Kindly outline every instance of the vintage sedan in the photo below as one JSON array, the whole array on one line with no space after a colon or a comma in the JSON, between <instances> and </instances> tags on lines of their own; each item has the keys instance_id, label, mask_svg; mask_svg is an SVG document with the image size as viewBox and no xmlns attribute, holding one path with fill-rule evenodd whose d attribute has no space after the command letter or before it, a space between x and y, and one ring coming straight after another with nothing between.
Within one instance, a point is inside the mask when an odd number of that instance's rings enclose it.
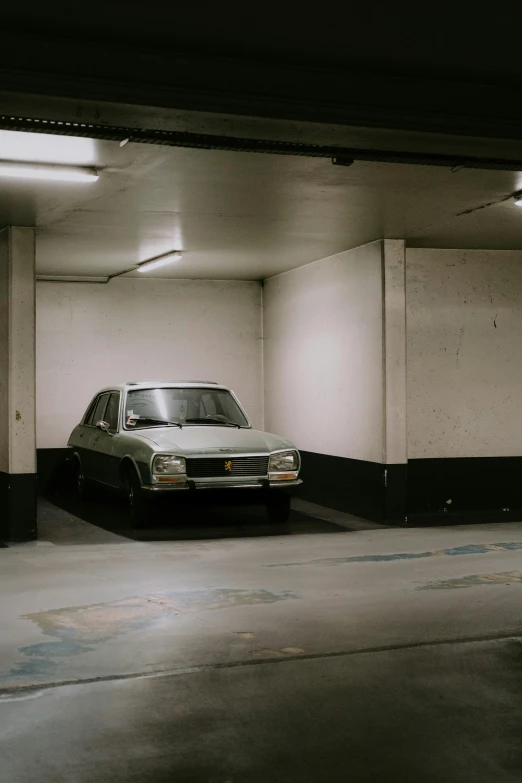
<instances>
[{"instance_id":1,"label":"vintage sedan","mask_svg":"<svg viewBox=\"0 0 522 783\"><path fill-rule=\"evenodd\" d=\"M127 500L132 523L145 523L149 517L149 499L170 494L198 492L206 489L257 492L256 499L265 504L271 522L286 523L290 512L290 496L287 489L299 486L300 456L293 444L278 436L255 430L233 392L225 386L210 382L166 382L143 381L127 383L104 389L97 393L89 405L80 423L72 432L68 444L71 451L77 491L83 498L91 482L122 492Z\"/></svg>"}]
</instances>

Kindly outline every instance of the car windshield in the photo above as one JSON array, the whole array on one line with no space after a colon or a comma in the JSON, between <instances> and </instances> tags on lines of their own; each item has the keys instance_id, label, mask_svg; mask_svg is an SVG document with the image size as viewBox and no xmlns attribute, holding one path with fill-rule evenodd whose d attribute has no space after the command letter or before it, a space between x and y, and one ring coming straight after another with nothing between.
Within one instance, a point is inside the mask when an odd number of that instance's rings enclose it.
<instances>
[{"instance_id":1,"label":"car windshield","mask_svg":"<svg viewBox=\"0 0 522 783\"><path fill-rule=\"evenodd\" d=\"M234 398L227 389L197 388L162 387L132 390L127 393L125 409L125 429L137 429L164 426L225 426L248 427L249 424Z\"/></svg>"}]
</instances>

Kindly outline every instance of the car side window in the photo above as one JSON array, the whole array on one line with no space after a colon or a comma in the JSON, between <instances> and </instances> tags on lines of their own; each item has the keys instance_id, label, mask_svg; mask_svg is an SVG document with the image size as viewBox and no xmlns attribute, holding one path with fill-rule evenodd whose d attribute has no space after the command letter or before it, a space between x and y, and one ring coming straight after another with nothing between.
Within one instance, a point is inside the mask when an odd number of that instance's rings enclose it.
<instances>
[{"instance_id":1,"label":"car side window","mask_svg":"<svg viewBox=\"0 0 522 783\"><path fill-rule=\"evenodd\" d=\"M105 411L109 397L108 393L100 395L97 401L92 419L90 424L94 426L100 421L104 420Z\"/></svg>"},{"instance_id":2,"label":"car side window","mask_svg":"<svg viewBox=\"0 0 522 783\"><path fill-rule=\"evenodd\" d=\"M84 425L92 425L92 421L99 397L98 399L98 395L92 402L88 409L83 421Z\"/></svg>"},{"instance_id":3,"label":"car side window","mask_svg":"<svg viewBox=\"0 0 522 783\"><path fill-rule=\"evenodd\" d=\"M116 431L118 427L118 416L119 410L120 394L116 392L111 393L107 407L104 415L104 419L108 424L111 431Z\"/></svg>"}]
</instances>

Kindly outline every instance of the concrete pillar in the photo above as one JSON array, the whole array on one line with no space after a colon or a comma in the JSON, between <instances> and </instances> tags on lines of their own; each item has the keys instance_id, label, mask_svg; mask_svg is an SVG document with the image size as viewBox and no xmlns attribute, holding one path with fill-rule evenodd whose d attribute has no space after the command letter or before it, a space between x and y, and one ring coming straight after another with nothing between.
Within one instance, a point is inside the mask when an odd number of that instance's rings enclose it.
<instances>
[{"instance_id":1,"label":"concrete pillar","mask_svg":"<svg viewBox=\"0 0 522 783\"><path fill-rule=\"evenodd\" d=\"M36 453L35 398L35 229L23 227L10 227L0 231L0 541L26 541L36 539Z\"/></svg>"},{"instance_id":2,"label":"concrete pillar","mask_svg":"<svg viewBox=\"0 0 522 783\"><path fill-rule=\"evenodd\" d=\"M384 435L385 493L385 518L390 521L404 519L405 511L407 476L407 400L406 377L406 292L405 269L405 240L383 240L383 317Z\"/></svg>"}]
</instances>

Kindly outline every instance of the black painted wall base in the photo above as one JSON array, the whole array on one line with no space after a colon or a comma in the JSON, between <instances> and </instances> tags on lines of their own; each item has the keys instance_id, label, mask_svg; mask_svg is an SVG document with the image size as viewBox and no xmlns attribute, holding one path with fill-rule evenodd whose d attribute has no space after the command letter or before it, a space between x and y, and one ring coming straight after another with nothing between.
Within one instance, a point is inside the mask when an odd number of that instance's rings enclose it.
<instances>
[{"instance_id":1,"label":"black painted wall base","mask_svg":"<svg viewBox=\"0 0 522 783\"><path fill-rule=\"evenodd\" d=\"M416 459L404 464L387 465L302 451L302 477L304 482L296 494L304 499L374 521L399 525L440 524L459 524L468 521L522 519L522 457L451 459ZM38 491L43 493L69 479L67 471L69 451L64 449L38 449Z\"/></svg>"},{"instance_id":2,"label":"black painted wall base","mask_svg":"<svg viewBox=\"0 0 522 783\"><path fill-rule=\"evenodd\" d=\"M383 522L387 520L387 481L386 466L376 463L308 452L301 452L302 460L302 469L301 476L304 482L298 493L300 498L374 521ZM396 493L392 495L390 487L390 516L395 516L402 507Z\"/></svg>"},{"instance_id":3,"label":"black painted wall base","mask_svg":"<svg viewBox=\"0 0 522 783\"><path fill-rule=\"evenodd\" d=\"M405 524L407 511L407 486L408 464L389 464L384 466L385 470L385 496L384 521L396 524Z\"/></svg>"},{"instance_id":4,"label":"black painted wall base","mask_svg":"<svg viewBox=\"0 0 522 783\"><path fill-rule=\"evenodd\" d=\"M36 506L37 492L37 481L36 474L8 474L0 471L0 542L19 542L35 540L37 536L37 510Z\"/></svg>"},{"instance_id":5,"label":"black painted wall base","mask_svg":"<svg viewBox=\"0 0 522 783\"><path fill-rule=\"evenodd\" d=\"M68 461L70 454L69 449L65 448L48 448L37 450L37 488L39 494L43 494L54 488L52 487L70 478L67 473Z\"/></svg>"},{"instance_id":6,"label":"black painted wall base","mask_svg":"<svg viewBox=\"0 0 522 783\"><path fill-rule=\"evenodd\" d=\"M450 516L455 519L478 518L485 513L488 518L522 519L522 457L412 459L408 463L407 490L407 514L409 523L416 523L425 520L442 521Z\"/></svg>"},{"instance_id":7,"label":"black painted wall base","mask_svg":"<svg viewBox=\"0 0 522 783\"><path fill-rule=\"evenodd\" d=\"M307 452L303 452L302 476L304 483L298 494L304 499L378 522L415 526L425 524L459 524L472 521L522 520L522 457L433 459L410 460L408 464L386 465Z\"/></svg>"}]
</instances>

